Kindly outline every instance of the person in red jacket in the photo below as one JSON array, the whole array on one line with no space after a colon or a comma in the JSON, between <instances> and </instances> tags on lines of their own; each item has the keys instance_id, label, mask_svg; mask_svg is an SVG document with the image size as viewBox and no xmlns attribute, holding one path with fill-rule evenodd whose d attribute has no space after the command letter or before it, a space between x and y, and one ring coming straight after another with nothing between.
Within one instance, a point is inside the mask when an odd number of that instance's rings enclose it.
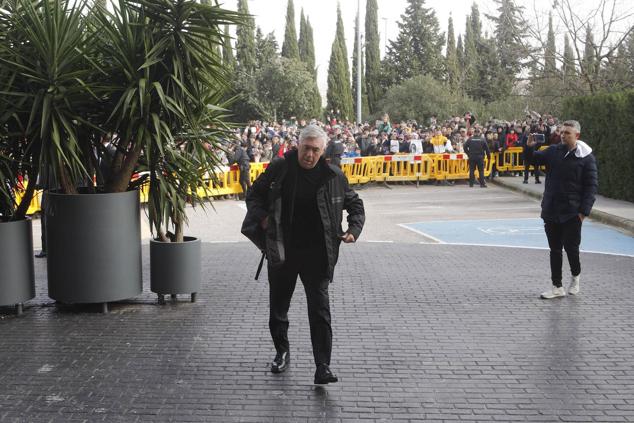
<instances>
[{"instance_id":1,"label":"person in red jacket","mask_svg":"<svg viewBox=\"0 0 634 423\"><path fill-rule=\"evenodd\" d=\"M513 128L512 127L506 137L506 148L515 147L518 139L518 135L517 134Z\"/></svg>"}]
</instances>

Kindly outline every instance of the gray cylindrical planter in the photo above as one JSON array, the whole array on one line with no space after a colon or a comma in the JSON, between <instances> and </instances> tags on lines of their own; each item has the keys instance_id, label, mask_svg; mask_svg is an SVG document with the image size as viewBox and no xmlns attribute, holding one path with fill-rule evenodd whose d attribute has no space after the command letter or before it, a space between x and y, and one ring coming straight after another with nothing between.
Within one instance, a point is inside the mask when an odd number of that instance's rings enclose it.
<instances>
[{"instance_id":1,"label":"gray cylindrical planter","mask_svg":"<svg viewBox=\"0 0 634 423\"><path fill-rule=\"evenodd\" d=\"M163 295L171 294L174 299L176 294L191 294L192 303L195 299L196 293L200 290L201 278L201 240L194 237L184 237L185 242L162 242L155 240L150 241L151 287L151 291L159 294L159 301L162 302Z\"/></svg>"},{"instance_id":2,"label":"gray cylindrical planter","mask_svg":"<svg viewBox=\"0 0 634 423\"><path fill-rule=\"evenodd\" d=\"M142 291L142 274L140 208L138 190L120 193L90 194L71 195L54 193L49 193L45 212L47 217L48 287L50 297L64 303L104 303L121 300L139 295Z\"/></svg>"},{"instance_id":3,"label":"gray cylindrical planter","mask_svg":"<svg viewBox=\"0 0 634 423\"><path fill-rule=\"evenodd\" d=\"M35 286L33 254L32 224L30 219L10 222L0 222L0 305L17 305L20 312L22 303L33 298L35 294Z\"/></svg>"}]
</instances>

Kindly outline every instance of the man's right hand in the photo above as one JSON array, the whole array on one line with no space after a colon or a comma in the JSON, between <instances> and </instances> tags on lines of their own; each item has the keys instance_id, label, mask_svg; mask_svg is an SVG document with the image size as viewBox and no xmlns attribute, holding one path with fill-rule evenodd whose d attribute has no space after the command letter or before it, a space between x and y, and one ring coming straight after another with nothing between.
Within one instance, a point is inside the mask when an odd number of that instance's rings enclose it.
<instances>
[{"instance_id":1,"label":"man's right hand","mask_svg":"<svg viewBox=\"0 0 634 423\"><path fill-rule=\"evenodd\" d=\"M268 216L266 216L261 222L260 224L262 228L262 229L267 230L269 222L268 220Z\"/></svg>"}]
</instances>

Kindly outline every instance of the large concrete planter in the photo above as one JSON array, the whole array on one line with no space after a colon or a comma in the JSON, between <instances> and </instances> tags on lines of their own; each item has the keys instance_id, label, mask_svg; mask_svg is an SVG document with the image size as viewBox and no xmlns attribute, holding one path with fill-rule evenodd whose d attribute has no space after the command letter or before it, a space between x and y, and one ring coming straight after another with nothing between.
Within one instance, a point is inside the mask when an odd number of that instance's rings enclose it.
<instances>
[{"instance_id":1,"label":"large concrete planter","mask_svg":"<svg viewBox=\"0 0 634 423\"><path fill-rule=\"evenodd\" d=\"M48 283L49 296L54 299L63 303L102 303L104 312L107 312L107 303L125 299L139 295L142 291L142 271L140 209L138 190L121 193L91 194L70 195L54 193L49 193L45 212L47 217Z\"/></svg>"},{"instance_id":2,"label":"large concrete planter","mask_svg":"<svg viewBox=\"0 0 634 423\"><path fill-rule=\"evenodd\" d=\"M196 298L196 293L200 290L201 278L201 240L193 237L184 237L185 242L162 242L155 240L150 240L151 287L151 291L158 294L159 303L164 303L164 295L170 294L174 300L177 294L190 294L192 303Z\"/></svg>"},{"instance_id":3,"label":"large concrete planter","mask_svg":"<svg viewBox=\"0 0 634 423\"><path fill-rule=\"evenodd\" d=\"M0 222L0 306L16 305L18 315L22 313L22 303L35 297L35 281L34 274L32 224L30 218L21 221L5 222Z\"/></svg>"}]
</instances>

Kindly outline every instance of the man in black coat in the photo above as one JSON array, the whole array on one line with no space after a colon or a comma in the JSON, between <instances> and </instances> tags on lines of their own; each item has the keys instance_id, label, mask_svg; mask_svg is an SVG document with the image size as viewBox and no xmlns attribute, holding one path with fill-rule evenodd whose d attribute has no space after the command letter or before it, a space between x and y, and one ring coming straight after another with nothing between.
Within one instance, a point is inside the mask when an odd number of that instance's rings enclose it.
<instances>
[{"instance_id":1,"label":"man in black coat","mask_svg":"<svg viewBox=\"0 0 634 423\"><path fill-rule=\"evenodd\" d=\"M563 143L551 146L545 150L535 152L533 157L535 165L546 165L546 183L542 203L541 216L545 223L545 231L549 242L552 289L541 294L542 299L550 299L565 296L566 292L562 285L562 247L566 251L572 275L568 293L574 295L580 292L580 266L579 251L582 222L591 212L598 186L598 181L596 161L589 146L579 139L580 129L579 123L573 120L564 122L561 137ZM526 145L533 146L537 143L531 135Z\"/></svg>"},{"instance_id":2,"label":"man in black coat","mask_svg":"<svg viewBox=\"0 0 634 423\"><path fill-rule=\"evenodd\" d=\"M266 253L268 266L270 310L269 327L276 350L276 355L271 366L271 373L285 372L290 363L288 332L288 312L298 275L301 279L306 293L313 354L316 367L315 384L337 383L337 378L329 369L332 349L332 335L328 288L332 279L341 241L351 244L358 239L365 221L363 202L349 186L346 178L340 168L326 162L322 155L326 146L327 134L316 125L309 125L301 131L297 150L287 152L282 159L274 160L254 183L247 196L246 202L248 211L241 231ZM348 229L344 232L341 225L344 208L348 213Z\"/></svg>"},{"instance_id":3,"label":"man in black coat","mask_svg":"<svg viewBox=\"0 0 634 423\"><path fill-rule=\"evenodd\" d=\"M239 166L240 176L240 184L243 191L242 196L244 197L251 186L250 175L250 160L248 155L244 147L247 146L246 142L241 144L236 143L234 151L234 155L230 161L230 164L236 164Z\"/></svg>"},{"instance_id":4,"label":"man in black coat","mask_svg":"<svg viewBox=\"0 0 634 423\"><path fill-rule=\"evenodd\" d=\"M482 133L480 128L476 127L474 131L474 136L467 140L463 147L465 152L468 156L469 170L469 186L473 188L475 179L475 168L477 167L479 175L479 183L482 188L486 188L487 186L484 179L484 159L485 155L490 161L490 151L486 141L481 134Z\"/></svg>"}]
</instances>

